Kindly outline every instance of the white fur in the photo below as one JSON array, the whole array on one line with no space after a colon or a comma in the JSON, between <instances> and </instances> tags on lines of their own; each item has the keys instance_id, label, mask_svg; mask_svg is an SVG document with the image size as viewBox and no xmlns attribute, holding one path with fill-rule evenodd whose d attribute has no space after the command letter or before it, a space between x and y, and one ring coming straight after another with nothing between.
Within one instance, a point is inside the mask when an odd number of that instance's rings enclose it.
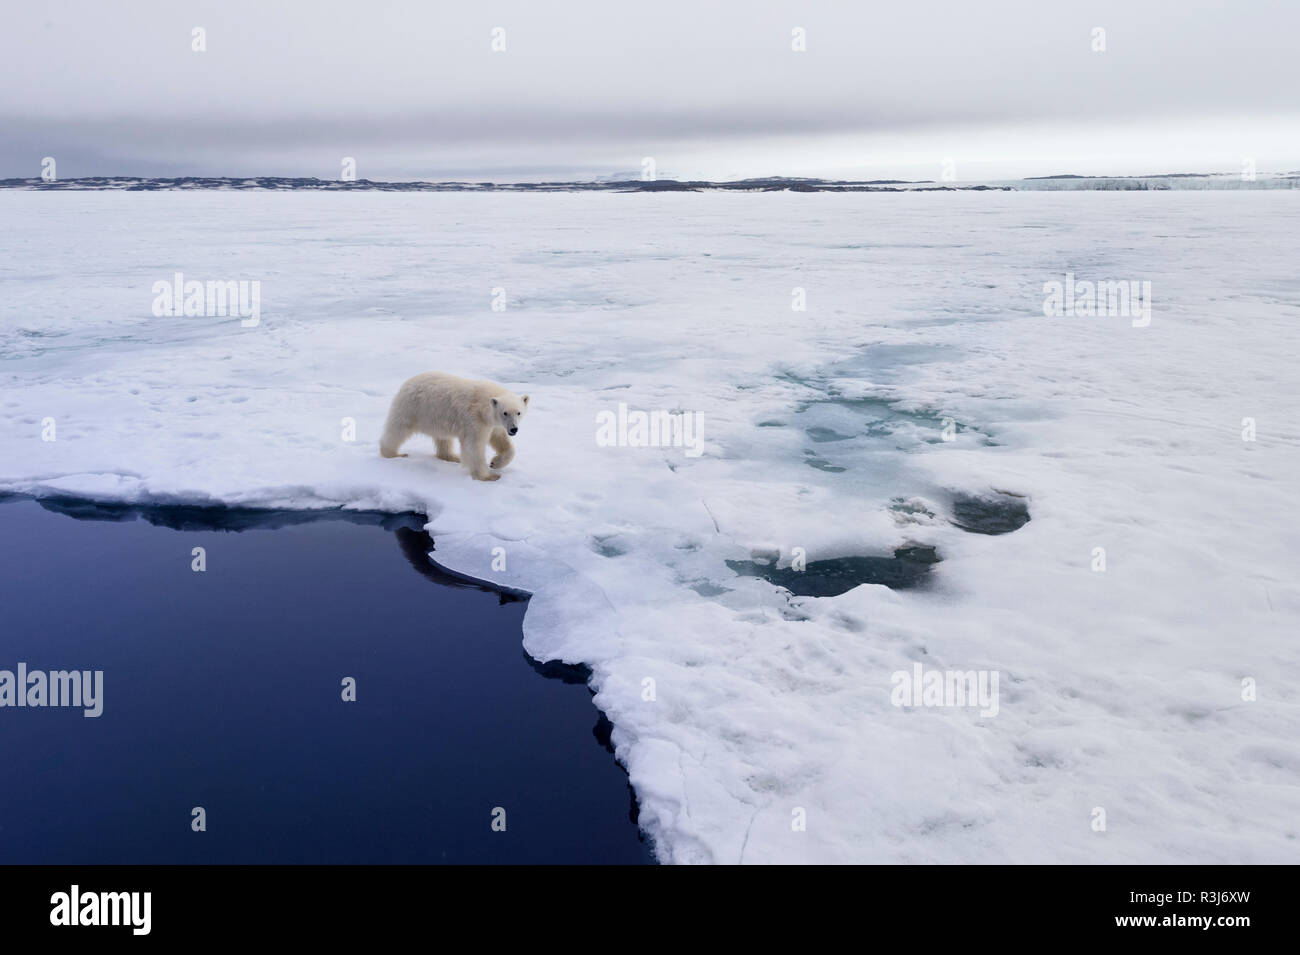
<instances>
[{"instance_id":1,"label":"white fur","mask_svg":"<svg viewBox=\"0 0 1300 955\"><path fill-rule=\"evenodd\" d=\"M413 434L426 434L434 439L438 458L463 463L476 480L495 481L501 476L489 469L502 469L514 458L514 448L507 431L516 427L527 409L529 397L516 395L501 385L487 381L467 379L444 373L431 372L417 375L403 383L392 403L380 444L380 454L385 457L396 457L403 443ZM489 443L496 453L489 466L484 454ZM461 454L454 453L453 442L459 440Z\"/></svg>"}]
</instances>

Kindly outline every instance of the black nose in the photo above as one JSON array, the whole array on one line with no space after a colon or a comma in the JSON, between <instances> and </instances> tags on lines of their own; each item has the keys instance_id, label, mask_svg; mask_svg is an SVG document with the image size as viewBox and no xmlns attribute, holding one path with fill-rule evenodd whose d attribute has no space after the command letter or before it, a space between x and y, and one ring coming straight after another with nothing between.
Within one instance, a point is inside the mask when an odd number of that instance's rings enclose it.
<instances>
[{"instance_id":1,"label":"black nose","mask_svg":"<svg viewBox=\"0 0 1300 955\"><path fill-rule=\"evenodd\" d=\"M508 433L512 436L516 434L517 434L518 429L517 427L515 428L510 428Z\"/></svg>"}]
</instances>

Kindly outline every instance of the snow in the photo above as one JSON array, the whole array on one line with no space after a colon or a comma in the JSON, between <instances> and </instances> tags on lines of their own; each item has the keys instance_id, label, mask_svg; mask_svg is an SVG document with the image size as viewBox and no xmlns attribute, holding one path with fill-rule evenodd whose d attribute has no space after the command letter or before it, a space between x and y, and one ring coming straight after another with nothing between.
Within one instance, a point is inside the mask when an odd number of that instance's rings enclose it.
<instances>
[{"instance_id":1,"label":"snow","mask_svg":"<svg viewBox=\"0 0 1300 955\"><path fill-rule=\"evenodd\" d=\"M1297 862L1300 809L1297 474L1299 470L1300 200L1292 191L1262 192L797 194L1 193L0 489L120 501L425 510L441 564L532 593L523 636L533 657L585 663L663 862ZM502 481L477 483L417 439L407 459L381 460L375 447L390 397L404 378L428 369L496 379L533 399ZM906 542L934 545L942 559L919 590L864 585L836 597L799 597L725 566L759 553L887 556ZM261 323L245 329L237 317L154 317L151 286L179 271L196 280L261 281ZM1148 328L1119 317L1044 317L1043 283L1076 278L1152 282L1154 311ZM891 705L891 673L926 668L1000 673L999 711ZM597 446L595 417L618 406L699 413L705 450ZM955 494L1023 494L1031 521L999 537L965 532L950 522ZM807 311L791 311L793 288L806 289ZM1256 420L1257 440L1242 440L1243 418ZM356 419L356 442L343 441L344 418ZM505 289L506 311L492 311L493 289Z\"/></svg>"}]
</instances>

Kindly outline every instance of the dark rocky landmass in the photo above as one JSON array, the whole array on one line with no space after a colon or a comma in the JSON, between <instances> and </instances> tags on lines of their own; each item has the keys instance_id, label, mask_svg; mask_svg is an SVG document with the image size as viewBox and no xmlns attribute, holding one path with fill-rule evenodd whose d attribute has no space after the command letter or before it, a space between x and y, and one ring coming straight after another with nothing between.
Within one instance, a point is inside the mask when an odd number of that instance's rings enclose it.
<instances>
[{"instance_id":1,"label":"dark rocky landmass","mask_svg":"<svg viewBox=\"0 0 1300 955\"><path fill-rule=\"evenodd\" d=\"M890 192L934 189L948 191L958 189L976 191L992 189L1011 190L1010 186L969 185L957 186L936 186L930 181L873 180L858 181L771 177L724 182L674 180L670 179L569 182L506 183L455 181L419 181L329 180L295 177L185 177L170 178L97 176L48 181L38 178L0 180L0 188L38 190L83 190L157 191L164 190L286 191L292 190L335 191L442 192L672 192L734 191L751 192L787 191L804 192Z\"/></svg>"},{"instance_id":2,"label":"dark rocky landmass","mask_svg":"<svg viewBox=\"0 0 1300 955\"><path fill-rule=\"evenodd\" d=\"M1239 174L1172 173L1155 176L1087 176L1063 174L1002 181L938 183L932 180L834 180L777 176L728 181L658 179L645 181L637 179L535 182L331 180L308 177L160 177L94 176L47 181L39 178L0 178L0 189L51 191L373 191L396 192L617 192L790 192L813 193L952 191L1041 191L1045 190L1128 191L1183 189L1292 189L1300 186L1300 174L1291 172L1242 181Z\"/></svg>"}]
</instances>

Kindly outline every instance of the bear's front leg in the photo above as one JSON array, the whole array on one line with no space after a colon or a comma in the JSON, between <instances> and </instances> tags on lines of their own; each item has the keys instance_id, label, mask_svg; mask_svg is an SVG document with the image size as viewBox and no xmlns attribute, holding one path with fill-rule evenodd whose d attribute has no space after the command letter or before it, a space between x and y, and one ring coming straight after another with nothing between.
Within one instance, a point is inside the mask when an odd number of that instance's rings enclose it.
<instances>
[{"instance_id":1,"label":"bear's front leg","mask_svg":"<svg viewBox=\"0 0 1300 955\"><path fill-rule=\"evenodd\" d=\"M513 458L515 453L513 445L503 429L497 428L492 431L489 441L494 450L498 452L491 461L489 466L493 469L501 469L508 465Z\"/></svg>"},{"instance_id":2,"label":"bear's front leg","mask_svg":"<svg viewBox=\"0 0 1300 955\"><path fill-rule=\"evenodd\" d=\"M468 467L473 478L477 480L490 481L499 480L500 475L489 470L485 460L485 441L481 438L472 442L467 442L461 438L462 461Z\"/></svg>"}]
</instances>

